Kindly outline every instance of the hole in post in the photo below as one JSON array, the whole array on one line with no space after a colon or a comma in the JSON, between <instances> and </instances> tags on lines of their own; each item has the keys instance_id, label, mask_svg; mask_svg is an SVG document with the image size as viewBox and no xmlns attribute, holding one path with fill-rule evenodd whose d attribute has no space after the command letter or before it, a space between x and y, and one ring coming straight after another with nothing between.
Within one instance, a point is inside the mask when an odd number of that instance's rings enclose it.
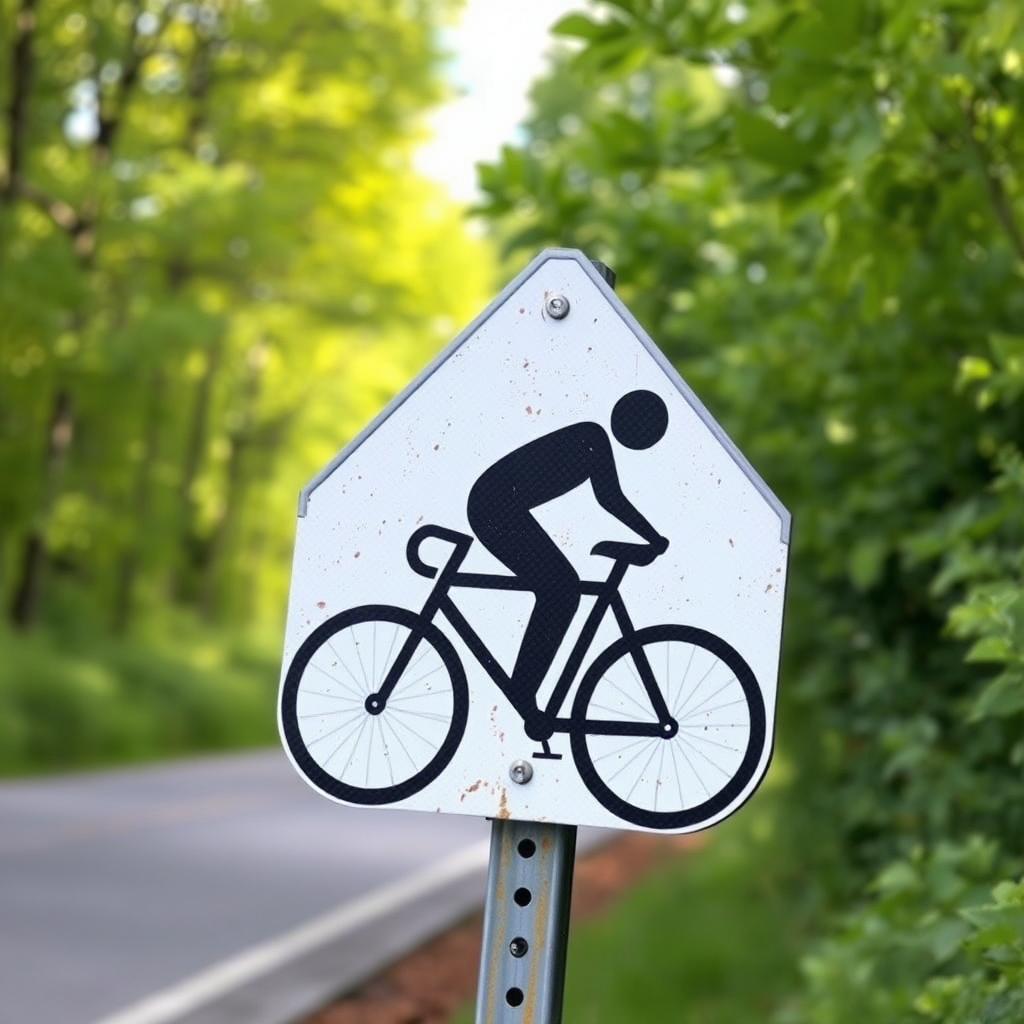
<instances>
[{"instance_id":1,"label":"hole in post","mask_svg":"<svg viewBox=\"0 0 1024 1024\"><path fill-rule=\"evenodd\" d=\"M536 853L536 845L533 840L528 838L520 841L517 847L519 854L524 858L530 858Z\"/></svg>"},{"instance_id":2,"label":"hole in post","mask_svg":"<svg viewBox=\"0 0 1024 1024\"><path fill-rule=\"evenodd\" d=\"M511 987L506 993L506 1002L513 1007L518 1007L524 1002L524 995L522 990L516 987Z\"/></svg>"},{"instance_id":3,"label":"hole in post","mask_svg":"<svg viewBox=\"0 0 1024 1024\"><path fill-rule=\"evenodd\" d=\"M527 888L521 887L516 889L513 895L514 902L519 906L522 907L528 906L532 899L532 892Z\"/></svg>"}]
</instances>

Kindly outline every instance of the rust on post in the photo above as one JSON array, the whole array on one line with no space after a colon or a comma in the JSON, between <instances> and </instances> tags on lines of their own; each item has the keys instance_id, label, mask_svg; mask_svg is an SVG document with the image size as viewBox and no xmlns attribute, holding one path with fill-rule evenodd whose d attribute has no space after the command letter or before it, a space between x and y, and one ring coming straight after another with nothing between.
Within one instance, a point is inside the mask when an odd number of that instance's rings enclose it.
<instances>
[{"instance_id":1,"label":"rust on post","mask_svg":"<svg viewBox=\"0 0 1024 1024\"><path fill-rule=\"evenodd\" d=\"M557 1024L561 1021L571 892L576 836L576 827L500 819L493 822L476 1024Z\"/></svg>"}]
</instances>

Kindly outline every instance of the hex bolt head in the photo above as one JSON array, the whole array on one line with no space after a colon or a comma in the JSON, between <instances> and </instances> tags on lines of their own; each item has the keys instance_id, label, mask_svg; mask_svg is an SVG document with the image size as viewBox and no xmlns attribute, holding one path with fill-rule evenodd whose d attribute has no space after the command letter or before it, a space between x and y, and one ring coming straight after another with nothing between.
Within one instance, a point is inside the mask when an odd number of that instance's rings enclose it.
<instances>
[{"instance_id":1,"label":"hex bolt head","mask_svg":"<svg viewBox=\"0 0 1024 1024\"><path fill-rule=\"evenodd\" d=\"M568 316L570 309L570 302L565 296L558 294L549 297L546 302L546 311L548 315L557 320L561 320Z\"/></svg>"},{"instance_id":2,"label":"hex bolt head","mask_svg":"<svg viewBox=\"0 0 1024 1024\"><path fill-rule=\"evenodd\" d=\"M510 767L509 772L511 780L518 784L526 784L532 779L533 771L532 765L528 762L524 760L516 760Z\"/></svg>"},{"instance_id":3,"label":"hex bolt head","mask_svg":"<svg viewBox=\"0 0 1024 1024\"><path fill-rule=\"evenodd\" d=\"M509 945L509 951L513 957L518 958L525 956L529 949L529 944L525 938L520 936L512 939Z\"/></svg>"}]
</instances>

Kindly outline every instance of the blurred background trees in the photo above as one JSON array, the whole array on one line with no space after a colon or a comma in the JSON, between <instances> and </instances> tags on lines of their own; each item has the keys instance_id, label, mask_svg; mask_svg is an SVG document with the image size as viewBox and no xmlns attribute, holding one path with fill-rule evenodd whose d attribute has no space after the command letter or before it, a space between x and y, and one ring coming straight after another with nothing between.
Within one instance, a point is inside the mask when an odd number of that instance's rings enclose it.
<instances>
[{"instance_id":1,"label":"blurred background trees","mask_svg":"<svg viewBox=\"0 0 1024 1024\"><path fill-rule=\"evenodd\" d=\"M1009 1021L1021 1018L1024 918L1021 885L997 880L1021 875L1024 672L1024 457L1024 287L1024 132L1024 9L1014 0L753 0L608 0L562 20L555 31L577 45L536 88L527 141L481 171L485 210L513 252L528 253L547 243L577 245L616 267L622 296L794 514L794 545L782 684L780 837L750 864L830 933L807 959L805 991L780 1002L778 1021L841 1024L863 1021Z\"/></svg>"},{"instance_id":2,"label":"blurred background trees","mask_svg":"<svg viewBox=\"0 0 1024 1024\"><path fill-rule=\"evenodd\" d=\"M253 0L97 0L87 3L2 0L0 51L0 309L0 583L9 630L38 633L35 639L2 638L11 651L2 762L77 759L75 714L41 748L37 735L60 702L59 668L33 669L65 647L77 670L113 633L134 636L151 628L181 653L195 647L170 638L203 622L274 637L285 596L297 489L482 303L492 285L485 246L468 235L458 206L412 169L424 113L444 95L437 32L454 7L419 0L383 5L364 0L278 4ZM110 672L110 652L97 655L104 699L83 700L78 716L108 714L107 701L135 703L134 669ZM270 739L272 716L264 711L259 737ZM116 756L115 745L92 755Z\"/></svg>"}]
</instances>

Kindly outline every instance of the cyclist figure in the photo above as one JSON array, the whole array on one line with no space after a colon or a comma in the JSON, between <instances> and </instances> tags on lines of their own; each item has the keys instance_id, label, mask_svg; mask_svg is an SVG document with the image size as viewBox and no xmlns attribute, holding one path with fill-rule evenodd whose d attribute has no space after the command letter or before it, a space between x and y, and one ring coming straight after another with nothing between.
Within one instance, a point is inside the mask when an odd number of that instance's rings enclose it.
<instances>
[{"instance_id":1,"label":"cyclist figure","mask_svg":"<svg viewBox=\"0 0 1024 1024\"><path fill-rule=\"evenodd\" d=\"M582 422L555 430L512 451L483 472L470 491L467 510L469 523L479 540L535 594L535 602L511 677L510 697L524 719L528 736L544 740L550 733L535 697L569 628L580 601L580 579L572 565L532 515L532 509L568 493L589 479L598 504L649 543L651 555L642 565L666 551L668 542L629 501L620 487L612 446L605 428L594 422ZM649 390L635 390L618 399L611 414L611 431L616 440L627 448L643 451L663 438L669 420L664 400Z\"/></svg>"}]
</instances>

